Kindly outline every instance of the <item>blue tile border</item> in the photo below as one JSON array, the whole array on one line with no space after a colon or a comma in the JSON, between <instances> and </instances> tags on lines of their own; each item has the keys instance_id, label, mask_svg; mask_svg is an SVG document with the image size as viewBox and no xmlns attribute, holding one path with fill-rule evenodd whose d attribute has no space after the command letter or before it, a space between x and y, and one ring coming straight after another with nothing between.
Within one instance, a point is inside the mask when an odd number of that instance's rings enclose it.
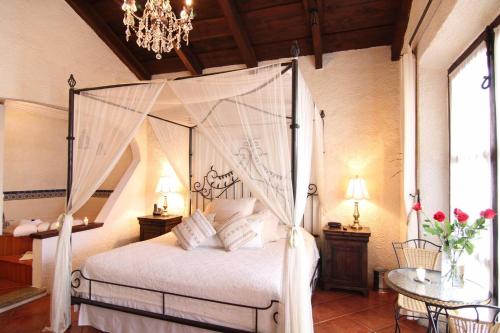
<instances>
[{"instance_id":1,"label":"blue tile border","mask_svg":"<svg viewBox=\"0 0 500 333\"><path fill-rule=\"evenodd\" d=\"M21 200L42 199L47 198L51 198L66 197L66 189L50 189L48 190L38 190L16 191L4 191L4 201ZM110 196L113 190L97 190L93 195L93 197L102 198L106 198Z\"/></svg>"}]
</instances>

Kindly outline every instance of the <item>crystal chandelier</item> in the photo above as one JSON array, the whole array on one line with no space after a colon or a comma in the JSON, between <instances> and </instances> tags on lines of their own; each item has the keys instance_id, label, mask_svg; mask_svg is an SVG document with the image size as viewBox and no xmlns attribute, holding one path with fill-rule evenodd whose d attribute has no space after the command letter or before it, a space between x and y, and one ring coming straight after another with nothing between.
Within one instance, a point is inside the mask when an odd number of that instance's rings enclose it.
<instances>
[{"instance_id":1,"label":"crystal chandelier","mask_svg":"<svg viewBox=\"0 0 500 333\"><path fill-rule=\"evenodd\" d=\"M156 53L156 58L161 59L164 52L170 52L174 47L178 50L181 46L181 40L185 40L187 46L189 42L189 33L193 28L191 21L194 17L192 5L192 0L186 0L179 18L176 17L169 0L147 0L143 12L142 17L136 15L137 9L136 0L125 0L121 8L125 12L123 22L126 27L125 35L128 42L131 35L131 29L135 32L137 38L136 42L141 47L151 50ZM136 19L139 24L136 26Z\"/></svg>"}]
</instances>

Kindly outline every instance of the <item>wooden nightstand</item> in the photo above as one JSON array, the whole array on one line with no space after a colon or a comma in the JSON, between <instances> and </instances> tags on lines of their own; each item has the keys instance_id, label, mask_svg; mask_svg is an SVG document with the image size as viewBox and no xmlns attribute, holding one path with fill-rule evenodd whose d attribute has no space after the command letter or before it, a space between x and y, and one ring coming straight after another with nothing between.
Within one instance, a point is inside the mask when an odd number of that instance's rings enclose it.
<instances>
[{"instance_id":1,"label":"wooden nightstand","mask_svg":"<svg viewBox=\"0 0 500 333\"><path fill-rule=\"evenodd\" d=\"M344 230L342 228L336 229L326 227L323 229L324 237L323 255L322 264L322 284L325 289L335 288L362 292L366 296L369 290L368 285L368 256L367 245L371 234L369 228L365 227L359 230L350 229Z\"/></svg>"},{"instance_id":2,"label":"wooden nightstand","mask_svg":"<svg viewBox=\"0 0 500 333\"><path fill-rule=\"evenodd\" d=\"M182 221L182 216L171 215L167 216L161 216L147 215L149 216L138 217L139 222L140 226L140 241L146 240L160 236L171 231L171 229Z\"/></svg>"}]
</instances>

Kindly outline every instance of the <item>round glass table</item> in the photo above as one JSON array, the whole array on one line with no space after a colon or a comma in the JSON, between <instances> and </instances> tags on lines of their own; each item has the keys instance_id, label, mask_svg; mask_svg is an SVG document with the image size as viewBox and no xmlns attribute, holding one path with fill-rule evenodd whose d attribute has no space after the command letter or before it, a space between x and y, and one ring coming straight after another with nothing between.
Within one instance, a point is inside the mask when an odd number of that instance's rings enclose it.
<instances>
[{"instance_id":1,"label":"round glass table","mask_svg":"<svg viewBox=\"0 0 500 333\"><path fill-rule=\"evenodd\" d=\"M401 268L389 271L386 276L386 281L389 287L395 291L408 297L421 301L425 303L432 328L432 332L439 332L438 320L440 315L446 313L446 308L474 304L483 304L489 300L491 296L489 290L470 280L465 280L462 286L454 286L450 283L444 281L441 277L441 271L426 270L426 282L419 282L416 278L416 270L412 268Z\"/></svg>"}]
</instances>

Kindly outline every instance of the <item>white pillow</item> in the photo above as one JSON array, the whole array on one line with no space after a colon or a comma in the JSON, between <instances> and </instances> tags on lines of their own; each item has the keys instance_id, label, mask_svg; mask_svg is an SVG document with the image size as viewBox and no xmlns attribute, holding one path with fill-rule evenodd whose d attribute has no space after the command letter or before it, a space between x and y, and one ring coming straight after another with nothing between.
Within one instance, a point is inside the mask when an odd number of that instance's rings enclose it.
<instances>
[{"instance_id":1,"label":"white pillow","mask_svg":"<svg viewBox=\"0 0 500 333\"><path fill-rule=\"evenodd\" d=\"M254 221L249 221L247 217L247 222L252 229L257 235L249 242L242 246L241 248L262 248L265 243L263 240L263 231L264 221L260 219L252 220Z\"/></svg>"},{"instance_id":2,"label":"white pillow","mask_svg":"<svg viewBox=\"0 0 500 333\"><path fill-rule=\"evenodd\" d=\"M254 207L253 214L259 213L263 211L268 210L267 206L260 201L261 200L256 200L255 206Z\"/></svg>"},{"instance_id":3,"label":"white pillow","mask_svg":"<svg viewBox=\"0 0 500 333\"><path fill-rule=\"evenodd\" d=\"M231 218L234 214L239 214L239 217L242 218L246 217L252 214L253 212L256 200L255 198L242 198L238 199L216 199L209 204L206 208L204 213L215 213L215 220L216 224L222 222L226 221Z\"/></svg>"},{"instance_id":4,"label":"white pillow","mask_svg":"<svg viewBox=\"0 0 500 333\"><path fill-rule=\"evenodd\" d=\"M262 219L256 219L256 218L251 221L247 217L247 221L250 226L257 235L257 236L247 243L240 248L262 248L265 243L263 240L263 228L264 224ZM211 248L224 248L224 246L217 234L213 236L206 239L200 246Z\"/></svg>"},{"instance_id":5,"label":"white pillow","mask_svg":"<svg viewBox=\"0 0 500 333\"><path fill-rule=\"evenodd\" d=\"M262 229L262 240L264 244L269 242L273 242L277 241L281 239L278 229L280 222L278 218L268 209L264 209L258 213L253 214L247 217L247 220L251 223L256 220L262 220L263 224Z\"/></svg>"},{"instance_id":6,"label":"white pillow","mask_svg":"<svg viewBox=\"0 0 500 333\"><path fill-rule=\"evenodd\" d=\"M44 222L40 224L37 227L37 232L41 232L49 230L51 223L49 222Z\"/></svg>"},{"instance_id":7,"label":"white pillow","mask_svg":"<svg viewBox=\"0 0 500 333\"><path fill-rule=\"evenodd\" d=\"M203 241L209 237L213 236L216 232L212 225L202 213L198 208L193 215L173 228L172 231L177 238L182 248L187 250L191 250L199 246Z\"/></svg>"},{"instance_id":8,"label":"white pillow","mask_svg":"<svg viewBox=\"0 0 500 333\"><path fill-rule=\"evenodd\" d=\"M233 251L238 249L242 247L251 241L258 236L258 235L249 224L245 218L240 218L237 214L227 220L216 227L217 235L221 241L227 251Z\"/></svg>"},{"instance_id":9,"label":"white pillow","mask_svg":"<svg viewBox=\"0 0 500 333\"><path fill-rule=\"evenodd\" d=\"M24 223L26 224L21 224L16 227L13 231L13 236L15 237L26 236L37 232L37 225L29 223Z\"/></svg>"}]
</instances>

